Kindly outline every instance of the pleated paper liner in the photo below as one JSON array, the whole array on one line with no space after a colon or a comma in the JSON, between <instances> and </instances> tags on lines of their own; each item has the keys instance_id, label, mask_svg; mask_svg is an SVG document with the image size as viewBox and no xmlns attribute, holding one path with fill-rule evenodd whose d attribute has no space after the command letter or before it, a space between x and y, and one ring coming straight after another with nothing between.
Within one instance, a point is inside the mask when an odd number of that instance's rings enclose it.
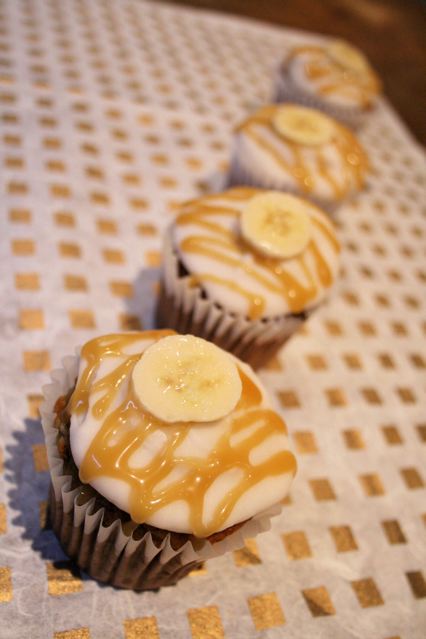
<instances>
[{"instance_id":1,"label":"pleated paper liner","mask_svg":"<svg viewBox=\"0 0 426 639\"><path fill-rule=\"evenodd\" d=\"M251 538L270 528L270 518L281 512L281 506L277 505L257 515L239 527L233 527L209 539L199 539L189 535L185 542L181 536L169 531L151 531L132 522L122 523L117 509L117 517L106 516L105 507L100 507L96 497L86 498L87 487L66 470L57 445L58 430L55 426L55 407L60 399L66 397L74 387L78 372L79 356L69 356L63 359L63 368L51 372L52 383L43 387L44 401L40 409L51 477L50 514L53 528L64 550L77 564L80 568L93 578L116 587L138 590L150 590L174 584L194 568L206 560L243 546L245 538Z\"/></svg>"}]
</instances>

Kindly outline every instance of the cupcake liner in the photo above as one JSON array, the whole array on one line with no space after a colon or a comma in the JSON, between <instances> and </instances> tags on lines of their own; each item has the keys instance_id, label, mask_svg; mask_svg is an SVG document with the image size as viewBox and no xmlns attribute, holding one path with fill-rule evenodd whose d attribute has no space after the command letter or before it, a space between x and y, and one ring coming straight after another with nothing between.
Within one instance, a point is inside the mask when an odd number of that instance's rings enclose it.
<instances>
[{"instance_id":1,"label":"cupcake liner","mask_svg":"<svg viewBox=\"0 0 426 639\"><path fill-rule=\"evenodd\" d=\"M270 528L270 518L281 512L281 505L274 506L260 513L226 536L216 541L192 537L185 542L176 543L176 534L167 531L161 540L154 532L148 531L131 522L123 523L118 517L108 524L105 519L105 509L96 504L97 497L85 498L82 492L83 484L75 485L75 478L67 474L57 448L57 429L54 425L56 404L59 399L67 395L74 386L78 373L79 359L77 355L64 358L61 369L53 371L51 375L52 383L43 387L44 400L40 409L51 477L49 504L52 527L66 553L75 560L78 566L92 577L113 586L138 590L148 590L174 584L194 568L206 560L244 546L244 539L253 537Z\"/></svg>"},{"instance_id":2,"label":"cupcake liner","mask_svg":"<svg viewBox=\"0 0 426 639\"><path fill-rule=\"evenodd\" d=\"M274 103L285 103L290 102L300 104L304 106L320 110L353 129L356 130L362 127L368 118L368 112L355 107L347 107L331 104L314 95L310 94L296 86L289 74L281 69L276 78L273 99Z\"/></svg>"},{"instance_id":3,"label":"cupcake liner","mask_svg":"<svg viewBox=\"0 0 426 639\"><path fill-rule=\"evenodd\" d=\"M266 189L283 191L303 198L310 201L315 204L328 214L332 219L336 220L336 215L338 208L344 204L347 198L337 202L323 199L309 194L303 193L295 187L288 185L283 186L283 184L271 178L264 175L261 176L252 174L242 163L237 150L235 150L232 157L227 180L227 189L235 186L244 185Z\"/></svg>"},{"instance_id":4,"label":"cupcake liner","mask_svg":"<svg viewBox=\"0 0 426 639\"><path fill-rule=\"evenodd\" d=\"M223 309L211 300L204 298L201 287L190 287L189 276L180 276L179 271L179 260L172 243L171 228L165 234L163 274L157 310L157 324L161 327L171 328L180 333L190 333L209 340L247 362L254 368L259 368L267 362L295 332L305 320L310 313L289 314L278 317L250 320L245 317Z\"/></svg>"}]
</instances>

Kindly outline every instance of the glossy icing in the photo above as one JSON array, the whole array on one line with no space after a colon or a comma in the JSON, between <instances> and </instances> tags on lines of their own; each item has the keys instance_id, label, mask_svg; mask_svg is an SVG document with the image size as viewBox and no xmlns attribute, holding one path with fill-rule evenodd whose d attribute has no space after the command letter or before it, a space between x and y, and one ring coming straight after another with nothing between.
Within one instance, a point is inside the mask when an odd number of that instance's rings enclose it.
<instances>
[{"instance_id":1,"label":"glossy icing","mask_svg":"<svg viewBox=\"0 0 426 639\"><path fill-rule=\"evenodd\" d=\"M367 64L362 72L355 72L338 64L329 54L326 46L303 46L294 48L290 53L285 62L285 70L289 75L295 86L314 96L318 97L338 106L366 109L372 106L381 90L381 84L378 77L372 68Z\"/></svg>"},{"instance_id":2,"label":"glossy icing","mask_svg":"<svg viewBox=\"0 0 426 639\"><path fill-rule=\"evenodd\" d=\"M362 188L368 167L367 156L351 131L330 117L329 120L335 132L327 143L317 146L308 146L296 143L278 132L273 122L281 105L269 105L260 109L242 123L236 130L234 154L243 171L259 180L259 184L269 188L292 189L303 195L334 202L339 201Z\"/></svg>"},{"instance_id":3,"label":"glossy icing","mask_svg":"<svg viewBox=\"0 0 426 639\"><path fill-rule=\"evenodd\" d=\"M312 236L305 250L292 258L281 260L260 255L241 238L239 220L242 212L251 198L264 191L248 188L235 188L216 195L206 196L185 204L178 214L172 230L174 246L180 259L190 275L190 283L194 286L200 285L207 293L210 299L224 306L227 310L245 315L252 319L277 316L291 312L296 313L313 307L323 299L336 277L339 264L339 244L333 226L328 217L312 204L303 202L312 221Z\"/></svg>"},{"instance_id":4,"label":"glossy icing","mask_svg":"<svg viewBox=\"0 0 426 639\"><path fill-rule=\"evenodd\" d=\"M153 417L141 406L131 384L132 369L147 347L173 331L151 331L147 332L106 335L92 340L83 346L77 383L68 406L71 416L71 448L82 481L90 484L115 505L129 513L136 523L144 522L167 530L190 533L204 537L250 518L284 498L296 469L295 458L289 450L286 426L278 414L270 407L261 384L249 367L230 355L237 364L242 382L242 394L236 408L225 418L209 423L165 423Z\"/></svg>"}]
</instances>

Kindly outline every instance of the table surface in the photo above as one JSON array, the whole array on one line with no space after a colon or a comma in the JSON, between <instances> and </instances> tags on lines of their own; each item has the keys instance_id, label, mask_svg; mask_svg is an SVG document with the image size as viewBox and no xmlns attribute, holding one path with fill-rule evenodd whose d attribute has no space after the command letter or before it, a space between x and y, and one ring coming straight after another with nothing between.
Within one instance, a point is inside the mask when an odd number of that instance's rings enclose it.
<instances>
[{"instance_id":1,"label":"table surface","mask_svg":"<svg viewBox=\"0 0 426 639\"><path fill-rule=\"evenodd\" d=\"M249 111L268 100L278 51L313 36L242 20L131 0L8 0L1 5L0 57L7 61L0 85L1 148L0 331L2 398L0 405L0 610L2 639L205 638L310 637L422 639L426 625L425 538L426 513L425 486L425 263L424 154L387 103L382 102L360 135L373 167L364 193L339 209L338 228L342 244L342 275L332 296L260 375L287 424L300 468L282 515L273 520L271 531L247 541L244 549L214 560L172 588L141 594L102 586L72 567L51 531L44 527L49 476L38 412L42 386L62 358L95 334L151 325L161 258L161 233L172 218L178 202L209 190L227 164L233 127Z\"/></svg>"}]
</instances>

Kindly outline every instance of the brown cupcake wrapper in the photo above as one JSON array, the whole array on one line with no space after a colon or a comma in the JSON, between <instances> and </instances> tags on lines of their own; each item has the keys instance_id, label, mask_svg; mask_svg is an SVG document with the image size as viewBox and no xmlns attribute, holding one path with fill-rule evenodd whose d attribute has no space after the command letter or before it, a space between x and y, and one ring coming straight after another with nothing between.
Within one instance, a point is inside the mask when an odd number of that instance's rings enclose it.
<instances>
[{"instance_id":1,"label":"brown cupcake wrapper","mask_svg":"<svg viewBox=\"0 0 426 639\"><path fill-rule=\"evenodd\" d=\"M172 544L173 533L167 532L161 541L156 540L150 531L138 536L138 527L134 524L130 533L125 530L119 516L107 526L104 521L105 509L96 506L96 497L80 504L83 484L72 487L73 478L64 471L64 463L59 454L57 443L58 432L54 425L56 404L59 398L66 396L73 387L78 373L79 356L70 356L63 359L63 368L52 372L52 383L43 387L44 401L40 409L51 477L51 488L49 502L52 527L66 553L76 562L78 566L92 577L113 586L138 590L149 590L173 584L206 560L243 546L244 540L270 529L270 518L281 511L281 506L277 505L257 515L237 529L215 543L209 541L192 538L175 549Z\"/></svg>"},{"instance_id":2,"label":"brown cupcake wrapper","mask_svg":"<svg viewBox=\"0 0 426 639\"><path fill-rule=\"evenodd\" d=\"M157 309L157 324L161 327L171 328L182 334L188 333L205 338L250 364L254 368L260 368L274 355L302 324L310 313L308 312L295 315L289 314L274 318L250 320L243 316L224 310L212 301L205 298L200 287L190 287L188 276L179 276L179 260L173 246L170 228L166 233L163 256L163 273Z\"/></svg>"},{"instance_id":3,"label":"brown cupcake wrapper","mask_svg":"<svg viewBox=\"0 0 426 639\"><path fill-rule=\"evenodd\" d=\"M368 119L369 112L356 107L347 107L335 105L326 102L320 98L312 95L304 91L295 85L288 73L281 68L277 74L274 89L273 101L277 103L285 103L290 102L300 104L304 106L317 109L329 115L352 129L356 130L362 127Z\"/></svg>"}]
</instances>

